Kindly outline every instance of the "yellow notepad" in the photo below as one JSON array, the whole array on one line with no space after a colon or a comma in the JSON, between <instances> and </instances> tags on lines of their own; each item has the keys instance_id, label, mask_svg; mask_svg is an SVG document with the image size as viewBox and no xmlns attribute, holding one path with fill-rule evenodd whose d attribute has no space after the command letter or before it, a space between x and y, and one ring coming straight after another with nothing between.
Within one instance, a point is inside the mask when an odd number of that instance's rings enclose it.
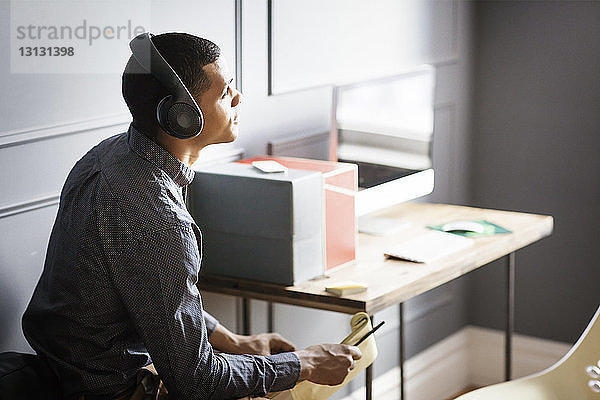
<instances>
[{"instance_id":1,"label":"yellow notepad","mask_svg":"<svg viewBox=\"0 0 600 400\"><path fill-rule=\"evenodd\" d=\"M333 386L321 385L306 381L299 382L294 388L285 391L270 395L269 398L280 400L323 400L327 399L353 379L358 374L372 364L378 354L378 352L375 340L375 335L371 335L358 346L362 353L361 359L357 360L354 368L340 385ZM363 312L359 312L353 316L350 322L351 332L341 343L352 345L356 343L372 329L372 327L369 316Z\"/></svg>"},{"instance_id":2,"label":"yellow notepad","mask_svg":"<svg viewBox=\"0 0 600 400\"><path fill-rule=\"evenodd\" d=\"M354 281L341 281L330 285L326 286L325 290L330 293L339 296L354 294L363 292L367 290L368 286L366 283Z\"/></svg>"}]
</instances>

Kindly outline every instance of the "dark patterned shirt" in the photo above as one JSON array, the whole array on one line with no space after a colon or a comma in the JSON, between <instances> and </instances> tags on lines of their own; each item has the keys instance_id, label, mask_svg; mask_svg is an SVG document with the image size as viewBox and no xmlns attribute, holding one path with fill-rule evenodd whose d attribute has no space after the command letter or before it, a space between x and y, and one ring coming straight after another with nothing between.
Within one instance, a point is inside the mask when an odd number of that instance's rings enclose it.
<instances>
[{"instance_id":1,"label":"dark patterned shirt","mask_svg":"<svg viewBox=\"0 0 600 400\"><path fill-rule=\"evenodd\" d=\"M129 131L105 140L89 151L72 169L62 190L59 209L50 239L43 272L23 318L23 330L28 341L39 354L43 354L59 377L64 394L68 396L79 393L114 394L134 385L137 371L152 361L173 398L186 399L239 398L249 395L258 396L292 387L299 377L300 363L294 352L269 356L233 355L214 352L208 340L218 322L204 310L196 284L201 262L201 233L185 206L182 195L183 188L192 181L194 172L155 142L131 127Z\"/></svg>"}]
</instances>

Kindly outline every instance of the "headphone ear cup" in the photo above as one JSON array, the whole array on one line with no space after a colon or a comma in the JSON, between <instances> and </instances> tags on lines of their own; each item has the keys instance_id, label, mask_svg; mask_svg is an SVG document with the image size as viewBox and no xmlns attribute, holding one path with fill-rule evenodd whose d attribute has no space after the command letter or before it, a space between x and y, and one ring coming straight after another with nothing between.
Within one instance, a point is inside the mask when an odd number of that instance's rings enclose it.
<instances>
[{"instance_id":1,"label":"headphone ear cup","mask_svg":"<svg viewBox=\"0 0 600 400\"><path fill-rule=\"evenodd\" d=\"M173 96L169 95L162 99L157 106L157 118L160 125L168 134L177 138L186 139L197 136L202 130L204 122L201 110L197 109L186 103L173 101Z\"/></svg>"},{"instance_id":2,"label":"headphone ear cup","mask_svg":"<svg viewBox=\"0 0 600 400\"><path fill-rule=\"evenodd\" d=\"M158 103L156 111L156 116L160 126L164 131L171 135L171 130L167 122L168 109L170 108L173 102L173 98L172 94L165 97Z\"/></svg>"}]
</instances>

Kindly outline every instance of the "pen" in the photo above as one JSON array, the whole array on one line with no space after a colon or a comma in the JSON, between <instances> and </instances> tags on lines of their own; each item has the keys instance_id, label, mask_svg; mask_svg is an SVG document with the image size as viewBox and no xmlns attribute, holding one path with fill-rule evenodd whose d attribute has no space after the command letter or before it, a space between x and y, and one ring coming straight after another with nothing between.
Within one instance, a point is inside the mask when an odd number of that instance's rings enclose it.
<instances>
[{"instance_id":1,"label":"pen","mask_svg":"<svg viewBox=\"0 0 600 400\"><path fill-rule=\"evenodd\" d=\"M382 326L385 322L386 321L382 321L370 331L363 336L354 346L358 346L372 334Z\"/></svg>"}]
</instances>

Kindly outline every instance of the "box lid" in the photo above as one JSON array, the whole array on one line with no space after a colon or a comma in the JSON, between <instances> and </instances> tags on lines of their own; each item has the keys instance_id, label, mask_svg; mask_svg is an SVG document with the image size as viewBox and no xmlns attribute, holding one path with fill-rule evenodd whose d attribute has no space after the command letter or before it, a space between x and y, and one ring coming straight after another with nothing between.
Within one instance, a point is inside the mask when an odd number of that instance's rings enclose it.
<instances>
[{"instance_id":1,"label":"box lid","mask_svg":"<svg viewBox=\"0 0 600 400\"><path fill-rule=\"evenodd\" d=\"M324 180L326 184L332 185L351 190L358 191L358 168L356 164L350 163L339 162L320 160L292 157L283 157L263 156L261 157L255 157L238 161L236 162L250 164L254 161L271 160L276 161L288 168L295 169L315 171L319 171L323 173Z\"/></svg>"}]
</instances>

